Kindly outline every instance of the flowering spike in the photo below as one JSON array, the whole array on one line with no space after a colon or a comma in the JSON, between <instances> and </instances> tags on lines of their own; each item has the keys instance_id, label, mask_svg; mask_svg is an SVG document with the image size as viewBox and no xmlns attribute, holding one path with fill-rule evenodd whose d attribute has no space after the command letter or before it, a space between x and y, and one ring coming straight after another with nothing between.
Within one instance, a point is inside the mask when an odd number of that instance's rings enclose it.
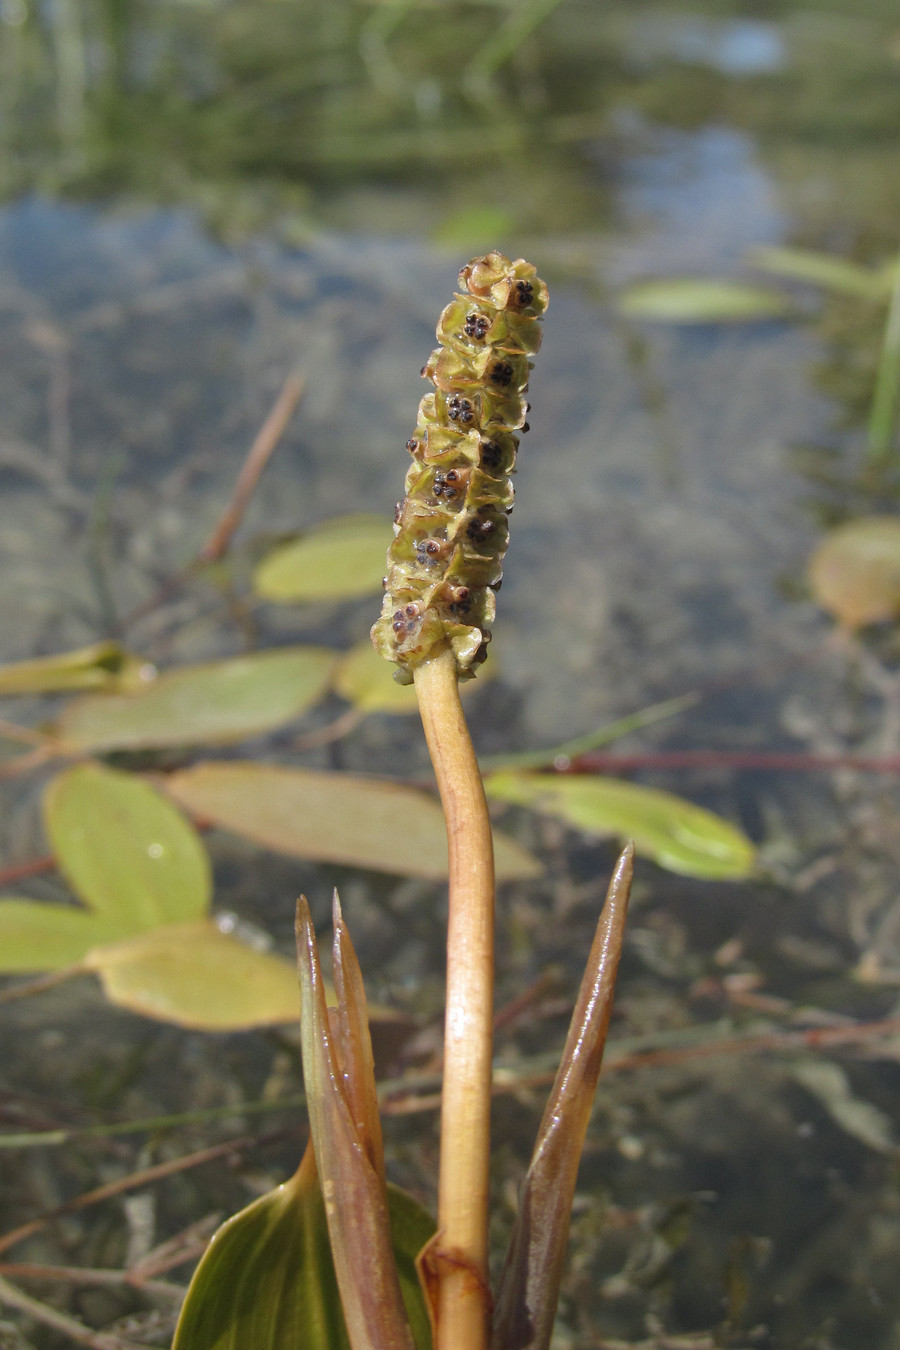
<instances>
[{"instance_id":1,"label":"flowering spike","mask_svg":"<svg viewBox=\"0 0 900 1350\"><path fill-rule=\"evenodd\" d=\"M506 547L513 492L509 476L514 471L519 431L528 430L525 395L531 364L528 358L540 348L541 332L538 323L547 307L547 289L528 262L510 260L496 251L470 261L458 275L462 292L444 309L437 327L438 346L421 372L436 388L421 400L416 429L406 446L414 459L405 481L405 497L396 510L394 540L388 552L383 610L371 633L377 652L398 665L397 680L409 684L414 670L446 639L454 653L460 678L468 678L485 656Z\"/></svg>"}]
</instances>

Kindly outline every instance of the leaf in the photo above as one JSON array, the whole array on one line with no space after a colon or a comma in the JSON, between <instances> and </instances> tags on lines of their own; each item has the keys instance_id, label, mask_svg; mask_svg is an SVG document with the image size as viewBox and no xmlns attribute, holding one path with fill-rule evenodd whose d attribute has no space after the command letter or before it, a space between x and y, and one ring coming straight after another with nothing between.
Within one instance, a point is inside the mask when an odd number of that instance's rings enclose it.
<instances>
[{"instance_id":1,"label":"leaf","mask_svg":"<svg viewBox=\"0 0 900 1350\"><path fill-rule=\"evenodd\" d=\"M891 1118L872 1103L861 1099L854 1094L849 1078L842 1067L830 1061L817 1057L797 1061L793 1067L793 1076L804 1088L819 1100L836 1124L847 1134L875 1151L894 1157L897 1150Z\"/></svg>"},{"instance_id":2,"label":"leaf","mask_svg":"<svg viewBox=\"0 0 900 1350\"><path fill-rule=\"evenodd\" d=\"M88 763L67 770L48 783L43 800L45 828L58 865L73 889L90 909L115 922L125 932L137 932L164 924L196 918L207 912L211 896L211 871L207 853L195 829L165 797L136 776Z\"/></svg>"},{"instance_id":3,"label":"leaf","mask_svg":"<svg viewBox=\"0 0 900 1350\"><path fill-rule=\"evenodd\" d=\"M387 780L280 767L251 762L231 763L209 761L169 775L165 787L186 810L275 851L297 857L431 879L444 879L449 874L444 816L437 802L423 793ZM540 874L540 863L515 843L501 835L494 838L498 880L520 879Z\"/></svg>"},{"instance_id":4,"label":"leaf","mask_svg":"<svg viewBox=\"0 0 900 1350\"><path fill-rule=\"evenodd\" d=\"M621 295L618 306L620 313L630 318L694 324L777 319L787 317L791 312L791 307L786 297L774 290L731 281L682 278L674 278L634 283Z\"/></svg>"},{"instance_id":5,"label":"leaf","mask_svg":"<svg viewBox=\"0 0 900 1350\"><path fill-rule=\"evenodd\" d=\"M331 1259L324 1206L311 1149L307 1150L296 1176L233 1216L218 1230L193 1276L171 1350L350 1350ZM421 1312L411 1314L418 1350L430 1350L430 1337L414 1270L414 1257L433 1231L433 1223L419 1204L403 1192L389 1186L388 1193L392 1235L404 1297L419 1303Z\"/></svg>"},{"instance_id":6,"label":"leaf","mask_svg":"<svg viewBox=\"0 0 900 1350\"><path fill-rule=\"evenodd\" d=\"M484 788L488 796L530 808L542 814L550 815L590 834L632 838L639 853L644 854L671 871L704 879L744 878L753 873L756 853L750 840L734 826L710 812L670 793L626 782L590 776L500 772L487 777Z\"/></svg>"},{"instance_id":7,"label":"leaf","mask_svg":"<svg viewBox=\"0 0 900 1350\"><path fill-rule=\"evenodd\" d=\"M297 908L297 941L301 1004L301 1036L304 1079L316 1163L321 1177L332 1256L349 1338L354 1350L413 1350L413 1338L406 1314L393 1255L370 1043L360 971L334 895L335 951L340 965L334 976L340 1005L330 1026L314 931L307 901L301 898Z\"/></svg>"},{"instance_id":8,"label":"leaf","mask_svg":"<svg viewBox=\"0 0 900 1350\"><path fill-rule=\"evenodd\" d=\"M108 1001L140 1015L197 1030L221 1032L297 1022L300 1004L295 967L274 954L261 952L224 933L211 920L167 926L92 950L83 964L99 976Z\"/></svg>"},{"instance_id":9,"label":"leaf","mask_svg":"<svg viewBox=\"0 0 900 1350\"><path fill-rule=\"evenodd\" d=\"M303 601L342 600L381 592L387 552L392 538L391 528L383 516L351 515L328 521L296 540L275 549L255 568L253 580L255 592L264 599L284 603Z\"/></svg>"},{"instance_id":10,"label":"leaf","mask_svg":"<svg viewBox=\"0 0 900 1350\"><path fill-rule=\"evenodd\" d=\"M366 640L353 648L341 659L336 669L334 681L335 691L359 710L369 713L378 712L401 714L418 714L418 703L413 685L401 685L392 677L396 666L376 652L370 641Z\"/></svg>"},{"instance_id":11,"label":"leaf","mask_svg":"<svg viewBox=\"0 0 900 1350\"><path fill-rule=\"evenodd\" d=\"M316 647L292 647L173 670L158 676L141 693L87 697L72 703L61 714L55 729L63 752L233 742L266 732L297 717L319 698L327 686L334 660L334 652Z\"/></svg>"},{"instance_id":12,"label":"leaf","mask_svg":"<svg viewBox=\"0 0 900 1350\"><path fill-rule=\"evenodd\" d=\"M143 663L129 653L118 642L104 641L73 651L0 666L0 695L30 694L104 688L115 689L136 685Z\"/></svg>"},{"instance_id":13,"label":"leaf","mask_svg":"<svg viewBox=\"0 0 900 1350\"><path fill-rule=\"evenodd\" d=\"M633 871L633 848L629 844L617 862L591 948L559 1068L541 1122L531 1163L520 1191L517 1215L497 1297L492 1342L493 1350L546 1350L550 1343L563 1268L577 1174L607 1038Z\"/></svg>"},{"instance_id":14,"label":"leaf","mask_svg":"<svg viewBox=\"0 0 900 1350\"><path fill-rule=\"evenodd\" d=\"M334 683L335 691L359 710L366 713L418 714L418 704L413 685L399 684L394 678L395 665L377 652L368 638L349 650L340 660L336 668ZM460 694L464 699L491 678L495 667L488 666L480 669L477 681L467 681L460 685Z\"/></svg>"},{"instance_id":15,"label":"leaf","mask_svg":"<svg viewBox=\"0 0 900 1350\"><path fill-rule=\"evenodd\" d=\"M63 969L78 964L92 947L125 935L127 929L112 920L77 907L6 896L0 898L0 971L7 973L39 972Z\"/></svg>"},{"instance_id":16,"label":"leaf","mask_svg":"<svg viewBox=\"0 0 900 1350\"><path fill-rule=\"evenodd\" d=\"M883 300L890 291L890 279L882 271L870 269L850 260L819 251L785 247L763 246L752 249L747 260L755 267L792 280L813 284L828 290L867 300Z\"/></svg>"},{"instance_id":17,"label":"leaf","mask_svg":"<svg viewBox=\"0 0 900 1350\"><path fill-rule=\"evenodd\" d=\"M233 1216L218 1230L193 1276L179 1319L172 1350L350 1350L330 1253L324 1206L311 1150L307 1150L299 1169L291 1179Z\"/></svg>"},{"instance_id":18,"label":"leaf","mask_svg":"<svg viewBox=\"0 0 900 1350\"><path fill-rule=\"evenodd\" d=\"M847 628L854 629L873 623L892 620L900 616L900 516L874 516L851 521L830 531L812 555L809 565L809 582L815 598L824 609Z\"/></svg>"}]
</instances>

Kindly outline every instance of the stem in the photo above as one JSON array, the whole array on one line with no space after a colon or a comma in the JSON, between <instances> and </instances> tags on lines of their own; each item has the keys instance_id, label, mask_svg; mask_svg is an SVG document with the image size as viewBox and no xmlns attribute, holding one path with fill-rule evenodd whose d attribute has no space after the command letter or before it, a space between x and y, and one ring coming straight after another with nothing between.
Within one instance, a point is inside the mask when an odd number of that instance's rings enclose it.
<instances>
[{"instance_id":1,"label":"stem","mask_svg":"<svg viewBox=\"0 0 900 1350\"><path fill-rule=\"evenodd\" d=\"M432 1253L437 1281L436 1350L484 1350L488 1342L491 1304L488 1276L488 1192L492 1058L494 879L492 832L479 769L459 698L456 661L446 643L415 671L415 683L423 725L446 819L449 853L449 897L447 979L437 1245Z\"/></svg>"}]
</instances>

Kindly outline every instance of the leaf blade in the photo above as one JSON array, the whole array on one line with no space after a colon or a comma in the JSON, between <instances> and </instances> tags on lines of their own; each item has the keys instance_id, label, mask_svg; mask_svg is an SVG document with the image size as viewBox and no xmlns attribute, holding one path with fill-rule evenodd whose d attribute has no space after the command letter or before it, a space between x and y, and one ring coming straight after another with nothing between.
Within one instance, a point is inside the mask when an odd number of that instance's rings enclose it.
<instances>
[{"instance_id":1,"label":"leaf blade","mask_svg":"<svg viewBox=\"0 0 900 1350\"><path fill-rule=\"evenodd\" d=\"M623 292L618 303L619 312L628 318L652 321L689 324L759 321L787 318L793 309L785 295L772 289L728 280L683 277L636 282Z\"/></svg>"},{"instance_id":2,"label":"leaf blade","mask_svg":"<svg viewBox=\"0 0 900 1350\"><path fill-rule=\"evenodd\" d=\"M93 947L123 935L121 927L114 922L76 907L43 902L5 895L0 897L0 973L34 973L61 969L79 964Z\"/></svg>"},{"instance_id":3,"label":"leaf blade","mask_svg":"<svg viewBox=\"0 0 900 1350\"><path fill-rule=\"evenodd\" d=\"M382 516L352 515L327 521L299 538L276 549L259 563L253 574L253 589L260 598L279 603L289 603L348 599L380 592L391 531Z\"/></svg>"},{"instance_id":4,"label":"leaf blade","mask_svg":"<svg viewBox=\"0 0 900 1350\"><path fill-rule=\"evenodd\" d=\"M257 653L212 663L184 667L161 674L144 689L133 693L88 696L72 702L60 715L55 729L62 751L89 751L212 743L227 744L267 732L299 716L325 692L336 655L327 648L295 647Z\"/></svg>"},{"instance_id":5,"label":"leaf blade","mask_svg":"<svg viewBox=\"0 0 900 1350\"><path fill-rule=\"evenodd\" d=\"M484 789L490 798L507 801L554 817L591 835L633 838L638 851L669 870L702 879L739 879L751 875L755 867L755 850L750 840L735 826L708 811L670 793L624 781L584 775L561 775L520 772L500 772L487 776Z\"/></svg>"},{"instance_id":6,"label":"leaf blade","mask_svg":"<svg viewBox=\"0 0 900 1350\"><path fill-rule=\"evenodd\" d=\"M58 865L75 892L92 911L120 924L124 932L135 932L173 922L195 918L207 912L211 898L212 880L208 855L196 831L171 802L139 778L98 764L77 765L56 776L46 787L43 798L44 825Z\"/></svg>"},{"instance_id":7,"label":"leaf blade","mask_svg":"<svg viewBox=\"0 0 900 1350\"><path fill-rule=\"evenodd\" d=\"M233 763L206 761L168 776L165 788L185 809L275 851L311 860L353 865L394 874L444 880L448 872L445 822L440 806L428 795L387 780L280 767L248 761ZM495 840L497 875L502 881L540 874L540 863L512 841L499 834Z\"/></svg>"}]
</instances>

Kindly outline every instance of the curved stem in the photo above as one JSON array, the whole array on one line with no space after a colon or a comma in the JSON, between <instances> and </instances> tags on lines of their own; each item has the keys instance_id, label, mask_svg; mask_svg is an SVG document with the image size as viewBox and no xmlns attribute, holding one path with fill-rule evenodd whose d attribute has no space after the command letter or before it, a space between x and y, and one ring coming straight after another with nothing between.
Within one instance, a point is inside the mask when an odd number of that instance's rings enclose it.
<instances>
[{"instance_id":1,"label":"curved stem","mask_svg":"<svg viewBox=\"0 0 900 1350\"><path fill-rule=\"evenodd\" d=\"M488 1276L488 1193L494 957L494 874L492 833L480 773L460 702L455 657L445 645L415 671L415 683L425 734L445 814L450 853L447 982L437 1245L431 1254L437 1283L437 1350L483 1350L488 1342L491 1304Z\"/></svg>"}]
</instances>

